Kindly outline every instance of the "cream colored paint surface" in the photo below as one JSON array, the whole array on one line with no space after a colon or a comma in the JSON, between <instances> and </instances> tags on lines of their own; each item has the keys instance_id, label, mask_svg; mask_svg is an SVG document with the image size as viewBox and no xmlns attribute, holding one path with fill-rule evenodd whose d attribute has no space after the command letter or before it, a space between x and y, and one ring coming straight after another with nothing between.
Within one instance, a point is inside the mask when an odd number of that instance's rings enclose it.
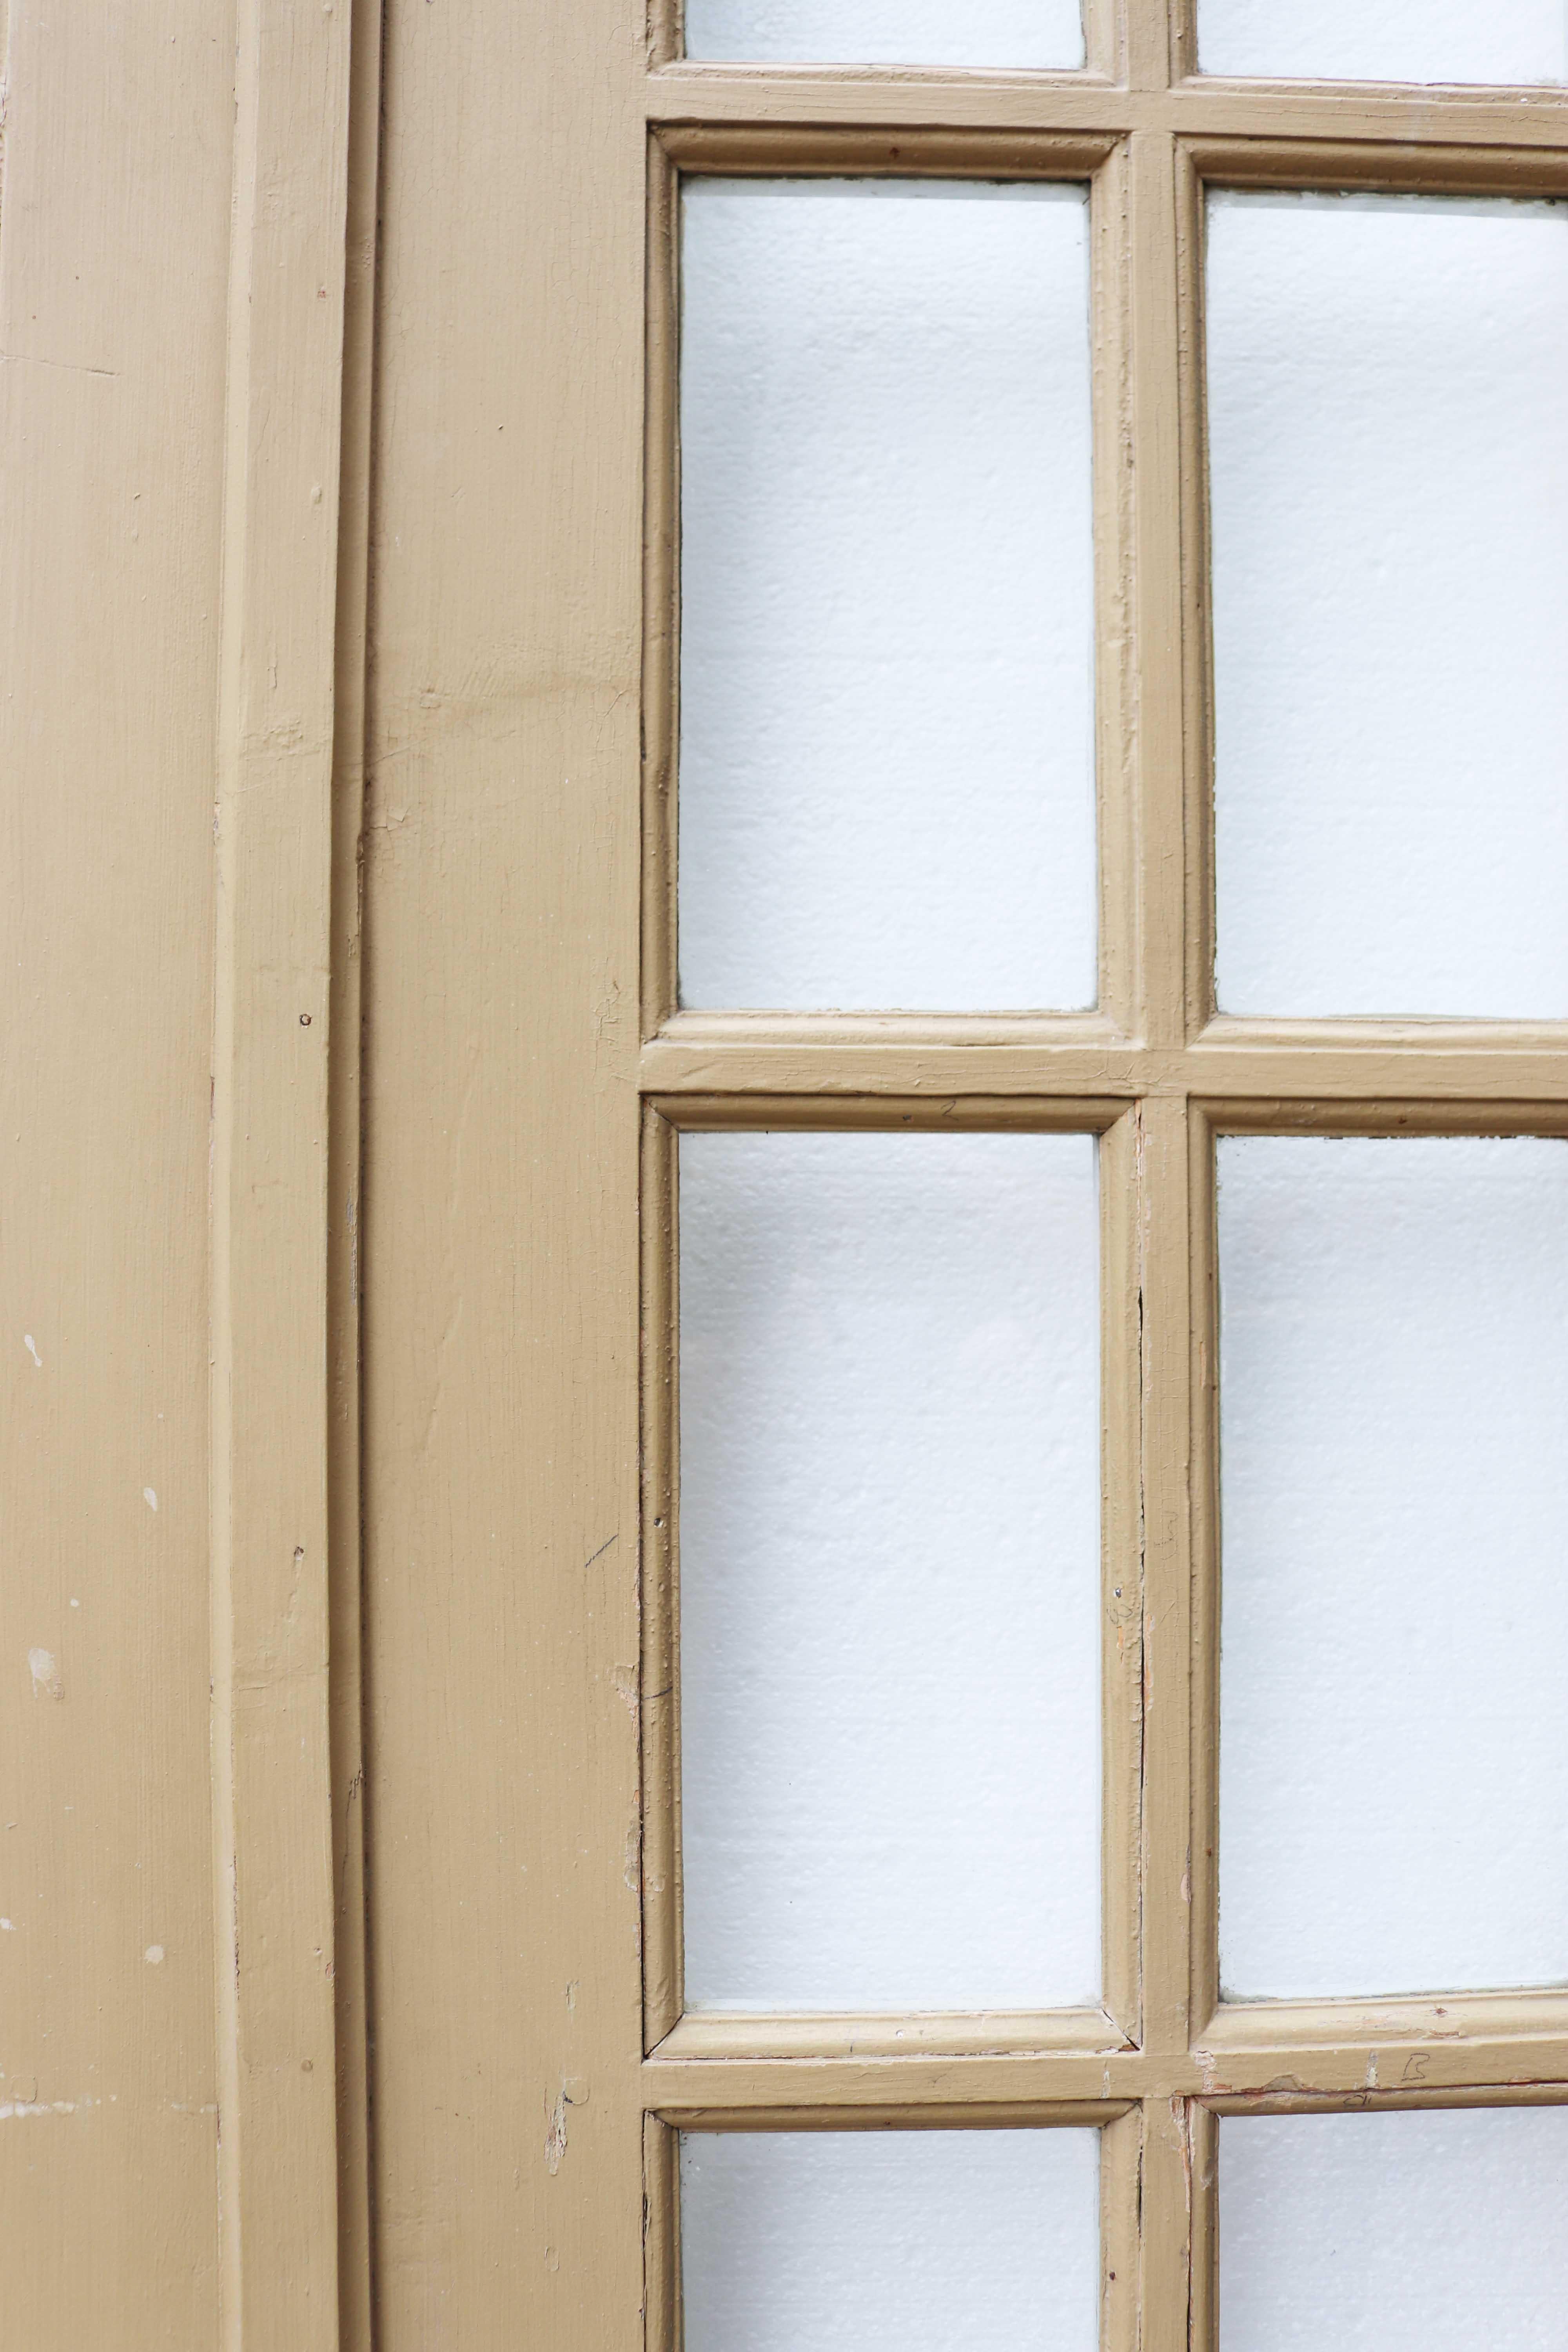
<instances>
[{"instance_id":1,"label":"cream colored paint surface","mask_svg":"<svg viewBox=\"0 0 1568 2352\"><path fill-rule=\"evenodd\" d=\"M1555 102L1184 86L1186 28L1151 0L1088 9L1091 77L673 65L672 10L623 1L398 0L374 6L284 0L136 17L12 0L0 249L5 933L0 1394L0 2242L6 2338L53 2351L369 2352L373 2116L376 2330L384 2352L540 2339L565 2352L674 2352L679 2133L882 2125L985 2126L1099 2131L1104 2352L1215 2352L1215 2105L1556 2100L1568 2075L1568 2004L1561 1991L1214 2009L1210 1119L1510 1133L1568 1130L1568 1080L1554 1029L1204 1027L1207 887L1200 549L1195 168L1424 184L1561 194L1568 146ZM644 2008L641 1959L668 1937L677 1826L657 1769L639 1790L637 1715L668 1707L668 1675L639 1680L637 1603L658 1594L657 1480L639 1528L639 1441L656 1434L668 1352L639 1322L638 1129L864 1122L1104 1135L1106 1984L1117 2013L728 2021ZM674 956L664 917L671 515L668 319L642 303L650 122L665 168L1093 176L1103 1015L826 1023L689 1017L638 1038L639 950L658 1027ZM363 1956L362 1825L369 1824L373 1969ZM365 706L372 762L360 896Z\"/></svg>"},{"instance_id":2,"label":"cream colored paint surface","mask_svg":"<svg viewBox=\"0 0 1568 2352\"><path fill-rule=\"evenodd\" d=\"M217 2342L216 2136L209 1765L207 1202L212 1008L214 732L232 118L232 29L207 6L172 0L157 27L131 9L63 10L12 0L0 220L0 888L5 944L0 1118L7 1170L0 1239L0 1416L5 1506L0 1599L0 2300L7 2345L136 2352Z\"/></svg>"}]
</instances>

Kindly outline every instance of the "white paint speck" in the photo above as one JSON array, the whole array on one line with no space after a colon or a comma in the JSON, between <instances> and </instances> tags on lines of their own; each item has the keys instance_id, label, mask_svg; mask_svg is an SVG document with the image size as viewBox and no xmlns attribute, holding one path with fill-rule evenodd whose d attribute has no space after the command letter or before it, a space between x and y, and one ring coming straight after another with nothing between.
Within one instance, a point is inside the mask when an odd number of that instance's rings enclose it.
<instances>
[{"instance_id":1,"label":"white paint speck","mask_svg":"<svg viewBox=\"0 0 1568 2352\"><path fill-rule=\"evenodd\" d=\"M72 1597L69 1601L69 1606L74 1609L79 1609L80 1605L79 1599Z\"/></svg>"},{"instance_id":2,"label":"white paint speck","mask_svg":"<svg viewBox=\"0 0 1568 2352\"><path fill-rule=\"evenodd\" d=\"M143 1958L148 1964L155 1966L163 1962L165 1956L164 1948L158 1944L151 1944L144 1951Z\"/></svg>"},{"instance_id":3,"label":"white paint speck","mask_svg":"<svg viewBox=\"0 0 1568 2352\"><path fill-rule=\"evenodd\" d=\"M42 1360L31 1334L24 1334L24 1344L32 1359L35 1368L42 1369Z\"/></svg>"},{"instance_id":4,"label":"white paint speck","mask_svg":"<svg viewBox=\"0 0 1568 2352\"><path fill-rule=\"evenodd\" d=\"M35 1647L28 1650L27 1657L35 1697L45 1696L57 1700L62 1696L62 1685L58 1661L47 1648Z\"/></svg>"},{"instance_id":5,"label":"white paint speck","mask_svg":"<svg viewBox=\"0 0 1568 2352\"><path fill-rule=\"evenodd\" d=\"M8 1932L15 1932L14 1921L6 1917L0 1917L0 1931Z\"/></svg>"},{"instance_id":6,"label":"white paint speck","mask_svg":"<svg viewBox=\"0 0 1568 2352\"><path fill-rule=\"evenodd\" d=\"M158 1507L158 1500L156 1492L149 1486L143 1489L143 1498L151 1509L156 1514Z\"/></svg>"}]
</instances>

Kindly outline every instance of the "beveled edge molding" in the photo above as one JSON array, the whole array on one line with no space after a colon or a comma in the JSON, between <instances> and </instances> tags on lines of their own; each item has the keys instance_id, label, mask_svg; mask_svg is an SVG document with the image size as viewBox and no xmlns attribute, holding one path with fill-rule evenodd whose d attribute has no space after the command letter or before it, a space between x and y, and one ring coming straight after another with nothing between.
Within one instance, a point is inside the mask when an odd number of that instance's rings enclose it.
<instances>
[{"instance_id":1,"label":"beveled edge molding","mask_svg":"<svg viewBox=\"0 0 1568 2352\"><path fill-rule=\"evenodd\" d=\"M1198 2055L1242 2053L1387 2044L1541 2040L1568 2045L1568 1987L1513 1992L1460 1992L1397 1999L1305 2001L1224 2001L1217 2007L1194 2045Z\"/></svg>"},{"instance_id":2,"label":"beveled edge molding","mask_svg":"<svg viewBox=\"0 0 1568 2352\"><path fill-rule=\"evenodd\" d=\"M1194 130L1181 136L1183 148L1205 184L1243 188L1501 195L1552 194L1568 191L1568 152L1519 142L1517 123L1500 124L1497 138L1469 145L1454 142L1446 127L1436 132L1413 122L1403 133L1371 132L1362 138L1307 131L1239 138ZM1567 110L1556 131L1559 142L1568 138Z\"/></svg>"},{"instance_id":3,"label":"beveled edge molding","mask_svg":"<svg viewBox=\"0 0 1568 2352\"><path fill-rule=\"evenodd\" d=\"M1130 1112L1127 1097L1050 1094L991 1096L979 1092L942 1095L769 1093L740 1089L732 1093L650 1096L650 1108L679 1131L776 1129L813 1131L911 1129L934 1132L975 1131L1105 1132Z\"/></svg>"},{"instance_id":4,"label":"beveled edge molding","mask_svg":"<svg viewBox=\"0 0 1568 2352\"><path fill-rule=\"evenodd\" d=\"M731 175L887 175L1073 179L1091 176L1121 142L1120 131L980 124L894 126L888 130L857 124L762 122L658 123L653 136L671 163L682 172Z\"/></svg>"},{"instance_id":5,"label":"beveled edge molding","mask_svg":"<svg viewBox=\"0 0 1568 2352\"><path fill-rule=\"evenodd\" d=\"M687 2012L649 2055L658 2061L708 2063L751 2058L896 2058L907 2055L1014 2055L1046 2050L1094 2056L1131 2047L1106 2011L1089 2008L1023 2012L943 2012L874 2015L767 2015Z\"/></svg>"}]
</instances>

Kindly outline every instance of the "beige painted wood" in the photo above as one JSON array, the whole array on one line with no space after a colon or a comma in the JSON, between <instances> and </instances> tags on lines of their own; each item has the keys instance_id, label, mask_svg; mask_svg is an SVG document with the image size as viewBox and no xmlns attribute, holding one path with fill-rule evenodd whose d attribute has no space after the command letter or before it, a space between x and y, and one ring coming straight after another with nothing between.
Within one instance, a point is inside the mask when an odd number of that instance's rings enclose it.
<instances>
[{"instance_id":1,"label":"beige painted wood","mask_svg":"<svg viewBox=\"0 0 1568 2352\"><path fill-rule=\"evenodd\" d=\"M18 0L7 22L0 394L5 403L7 887L13 897L5 1063L13 1150L4 1278L23 1370L8 1411L5 1847L0 2221L7 2332L32 2345L326 2347L340 2343L332 1751L328 1685L328 1013L350 9L303 5L166 10L155 37L125 13L73 17ZM344 1769L356 1733L351 1687L336 1731Z\"/></svg>"},{"instance_id":2,"label":"beige painted wood","mask_svg":"<svg viewBox=\"0 0 1568 2352\"><path fill-rule=\"evenodd\" d=\"M673 2352L680 2342L676 2134L681 2126L808 2129L1083 2121L1103 2127L1104 2345L1214 2348L1214 2111L1226 2105L1568 2096L1568 1995L1219 2009L1215 1981L1216 1531L1212 1145L1216 1131L1568 1132L1568 1024L1229 1022L1214 1017L1200 209L1205 182L1555 191L1568 182L1568 100L1195 80L1184 0L1095 5L1083 75L1001 75L686 65L676 8L595 0L579 15L484 0L462 26L413 0L388 16L366 921L364 1417L377 2298L385 2345L510 2337ZM1030 2017L698 2018L681 2014L676 1134L682 1129L892 1125L1089 1129L1102 1137L1106 1294L1106 2006ZM682 172L1081 176L1093 182L1102 969L1100 1011L1068 1018L683 1014L675 1005L679 512L677 190Z\"/></svg>"},{"instance_id":3,"label":"beige painted wood","mask_svg":"<svg viewBox=\"0 0 1568 2352\"><path fill-rule=\"evenodd\" d=\"M1250 1023L1213 1018L1200 259L1204 183L1560 193L1568 185L1568 99L1196 80L1185 0L1091 0L1082 75L750 70L680 63L676 11L631 0L483 1L371 0L238 0L231 19L172 0L157 28L9 0L0 257L7 937L5 1097L14 1166L0 1262L9 1307L0 1925L0 2238L7 2326L27 2344L371 2349L461 2343L678 2352L678 2127L1101 2126L1105 2347L1214 2347L1215 2113L1568 2099L1568 1993L1222 2007L1214 1979L1217 1576L1211 1142L1220 1131L1568 1133L1568 1024ZM1103 1138L1106 2006L1009 2018L683 2019L680 2011L673 1136L683 1125L1087 1128ZM1079 174L1093 182L1102 1009L1074 1019L689 1016L673 1009L679 171Z\"/></svg>"},{"instance_id":4,"label":"beige painted wood","mask_svg":"<svg viewBox=\"0 0 1568 2352\"><path fill-rule=\"evenodd\" d=\"M361 1030L363 1018L361 878L369 664L369 606L381 77L381 11L377 0L353 8L347 135L331 860L331 953L327 1193L329 1716L334 1885L333 1979L336 2042L337 2272L341 2352L371 2352L373 2335L370 2189L369 1993L365 1880L360 1390Z\"/></svg>"},{"instance_id":5,"label":"beige painted wood","mask_svg":"<svg viewBox=\"0 0 1568 2352\"><path fill-rule=\"evenodd\" d=\"M1350 2016L1287 2017L1245 2049L1210 2049L1205 2030L1186 2053L1104 2047L1105 2032L1086 2032L1083 2048L1051 2047L1044 2032L1026 2046L981 2052L869 2051L740 2055L728 2046L716 2054L669 2056L691 2030L686 2025L641 2068L641 2100L649 2112L679 2115L688 2110L742 2117L755 2111L845 2112L865 2106L917 2119L930 2109L973 2105L1028 2116L1063 2105L1272 2095L1290 2089L1341 2099L1373 2099L1405 2084L1437 2092L1494 2086L1505 2104L1511 2085L1568 2092L1568 2032L1560 2001L1552 2024L1543 2014L1501 2021L1465 2014L1454 1997L1455 2031L1436 2035L1414 2021L1403 2034L1368 2031L1361 2004L1349 2003Z\"/></svg>"},{"instance_id":6,"label":"beige painted wood","mask_svg":"<svg viewBox=\"0 0 1568 2352\"><path fill-rule=\"evenodd\" d=\"M645 150L642 0L482 0L465 8L390 0L385 51L364 948L363 1435L376 2306L380 2352L521 2344L620 2352L641 2341L643 2111L639 2091L637 1465L638 846Z\"/></svg>"},{"instance_id":7,"label":"beige painted wood","mask_svg":"<svg viewBox=\"0 0 1568 2352\"><path fill-rule=\"evenodd\" d=\"M910 68L749 68L696 64L670 65L648 76L643 103L651 124L750 124L774 133L786 125L878 129L1123 134L1141 130L1175 137L1313 141L1353 146L1368 141L1400 150L1426 143L1534 154L1542 164L1568 149L1568 97L1557 89L1512 94L1295 81L1251 84L1193 79L1164 87L1160 79L1161 33L1144 20L1142 79L1129 86L1095 74L942 73Z\"/></svg>"},{"instance_id":8,"label":"beige painted wood","mask_svg":"<svg viewBox=\"0 0 1568 2352\"><path fill-rule=\"evenodd\" d=\"M1105 1024L1018 1017L1016 1024L890 1019L876 1025L846 1021L838 1036L806 1016L795 1027L781 1020L681 1014L645 1045L639 1065L644 1089L663 1097L815 1097L818 1098L1014 1097L1213 1098L1236 1104L1396 1104L1415 1117L1462 1117L1467 1106L1517 1105L1522 1118L1554 1117L1568 1097L1568 1027L1525 1030L1489 1024L1321 1024L1296 1025L1216 1020L1187 1048L1139 1044Z\"/></svg>"},{"instance_id":9,"label":"beige painted wood","mask_svg":"<svg viewBox=\"0 0 1568 2352\"><path fill-rule=\"evenodd\" d=\"M241 0L237 27L216 826L217 848L212 1178L212 1568L214 1870L218 2052L221 2340L239 2352L326 2350L340 2340L330 1565L329 1157L335 664L352 10Z\"/></svg>"},{"instance_id":10,"label":"beige painted wood","mask_svg":"<svg viewBox=\"0 0 1568 2352\"><path fill-rule=\"evenodd\" d=\"M4 1571L0 1576L0 2299L7 2343L36 2347L213 2346L217 2329L216 2084L208 1741L206 1270L213 927L212 745L216 691L232 79L202 0L170 0L157 41L132 11L60 10L12 0L5 63L8 89L0 208L0 559L5 692L0 694L5 1195L0 1238Z\"/></svg>"}]
</instances>

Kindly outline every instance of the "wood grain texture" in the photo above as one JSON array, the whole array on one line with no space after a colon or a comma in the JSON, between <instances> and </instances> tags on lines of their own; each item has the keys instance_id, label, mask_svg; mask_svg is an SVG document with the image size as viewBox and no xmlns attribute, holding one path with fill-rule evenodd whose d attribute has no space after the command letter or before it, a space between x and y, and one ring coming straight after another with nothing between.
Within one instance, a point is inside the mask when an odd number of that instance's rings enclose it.
<instances>
[{"instance_id":1,"label":"wood grain texture","mask_svg":"<svg viewBox=\"0 0 1568 2352\"><path fill-rule=\"evenodd\" d=\"M296 0L241 0L237 20L233 221L229 278L221 668L217 711L217 865L212 1181L212 1490L214 1891L217 1997L222 2344L239 2352L326 2352L339 2341L332 1744L330 1707L328 1173L335 677L348 137L353 13Z\"/></svg>"},{"instance_id":2,"label":"wood grain texture","mask_svg":"<svg viewBox=\"0 0 1568 2352\"><path fill-rule=\"evenodd\" d=\"M9 12L0 256L0 607L5 690L0 697L0 887L5 898L3 1129L8 1171L0 1234L0 1484L5 1502L0 1625L0 2290L8 2345L135 2352L217 2340L216 2132L208 1731L207 1175L213 935L212 742L216 692L232 73L228 23L200 0L169 0L152 39L144 12L15 1Z\"/></svg>"},{"instance_id":3,"label":"wood grain texture","mask_svg":"<svg viewBox=\"0 0 1568 2352\"><path fill-rule=\"evenodd\" d=\"M364 1458L377 2312L382 2352L426 2352L436 2344L629 2347L639 2340L643 2286L637 1834L637 938L645 132L639 102L645 27L640 0L482 0L464 9L394 0L387 12L365 919Z\"/></svg>"}]
</instances>

